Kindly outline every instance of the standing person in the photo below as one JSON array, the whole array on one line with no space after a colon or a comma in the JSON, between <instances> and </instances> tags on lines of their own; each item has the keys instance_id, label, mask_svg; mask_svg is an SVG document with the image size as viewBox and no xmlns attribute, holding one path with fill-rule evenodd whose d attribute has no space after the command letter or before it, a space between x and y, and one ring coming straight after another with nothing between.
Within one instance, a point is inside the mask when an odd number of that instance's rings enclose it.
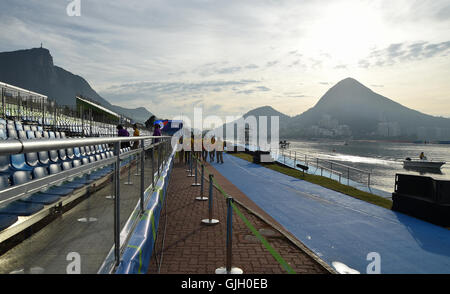
<instances>
[{"instance_id":1,"label":"standing person","mask_svg":"<svg viewBox=\"0 0 450 294\"><path fill-rule=\"evenodd\" d=\"M224 163L223 158L223 153L225 145L224 141L222 139L218 139L216 150L217 159L217 163L221 162L219 163L223 164Z\"/></svg>"},{"instance_id":2,"label":"standing person","mask_svg":"<svg viewBox=\"0 0 450 294\"><path fill-rule=\"evenodd\" d=\"M162 136L161 129L160 131L160 126L159 124L155 124L154 133L153 131L153 136ZM156 143L160 141L160 139L153 139L154 141L154 143Z\"/></svg>"},{"instance_id":3,"label":"standing person","mask_svg":"<svg viewBox=\"0 0 450 294\"><path fill-rule=\"evenodd\" d=\"M140 132L137 126L137 124L135 124L133 125L134 133L133 131L133 136L137 137L140 136ZM133 149L137 149L138 148L140 143L138 142L140 141L134 141L133 145Z\"/></svg>"},{"instance_id":4,"label":"standing person","mask_svg":"<svg viewBox=\"0 0 450 294\"><path fill-rule=\"evenodd\" d=\"M202 141L202 159L203 161L207 161L207 158L208 152L205 147L204 138Z\"/></svg>"},{"instance_id":5,"label":"standing person","mask_svg":"<svg viewBox=\"0 0 450 294\"><path fill-rule=\"evenodd\" d=\"M117 127L118 132L118 136L121 137L128 137L130 136L128 131L125 129L123 127L120 123ZM128 141L126 142L121 142L121 149L124 148L130 147L130 142Z\"/></svg>"},{"instance_id":6,"label":"standing person","mask_svg":"<svg viewBox=\"0 0 450 294\"><path fill-rule=\"evenodd\" d=\"M183 136L180 136L178 144L179 142L180 146L182 146L181 150L178 153L179 158L179 162L182 163L184 162L184 156L185 152L183 146Z\"/></svg>"},{"instance_id":7,"label":"standing person","mask_svg":"<svg viewBox=\"0 0 450 294\"><path fill-rule=\"evenodd\" d=\"M215 149L212 149L209 153L210 158L210 162L214 162L215 153ZM216 141L215 137L214 135L211 139L211 144L213 147Z\"/></svg>"}]
</instances>

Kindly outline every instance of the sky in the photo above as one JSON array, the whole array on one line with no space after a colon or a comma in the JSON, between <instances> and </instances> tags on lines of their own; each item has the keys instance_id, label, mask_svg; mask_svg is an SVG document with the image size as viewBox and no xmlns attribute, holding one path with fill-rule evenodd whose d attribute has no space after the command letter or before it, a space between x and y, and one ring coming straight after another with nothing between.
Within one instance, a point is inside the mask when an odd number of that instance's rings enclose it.
<instances>
[{"instance_id":1,"label":"sky","mask_svg":"<svg viewBox=\"0 0 450 294\"><path fill-rule=\"evenodd\" d=\"M170 118L179 115L191 115L196 107L201 108L204 116L215 115L220 117L241 115L257 107L269 105L290 116L298 115L314 106L327 90L342 79L352 77L376 92L406 106L431 115L450 117L450 1L434 0L357 0L297 0L293 1L273 0L215 0L150 0L76 0L1 0L0 5L0 51L11 51L42 46L50 50L55 64L85 78L100 95L114 104L129 108L144 106L159 117Z\"/></svg>"}]
</instances>

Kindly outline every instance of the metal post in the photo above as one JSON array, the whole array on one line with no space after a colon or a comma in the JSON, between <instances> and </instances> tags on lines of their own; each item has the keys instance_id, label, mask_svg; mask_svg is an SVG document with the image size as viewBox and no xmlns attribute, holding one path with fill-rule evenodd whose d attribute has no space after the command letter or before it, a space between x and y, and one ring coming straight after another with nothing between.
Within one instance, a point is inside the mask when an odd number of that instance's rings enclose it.
<instances>
[{"instance_id":1,"label":"metal post","mask_svg":"<svg viewBox=\"0 0 450 294\"><path fill-rule=\"evenodd\" d=\"M4 94L4 88L2 88L1 91L2 107L3 120L4 118L6 121L6 106Z\"/></svg>"},{"instance_id":2,"label":"metal post","mask_svg":"<svg viewBox=\"0 0 450 294\"><path fill-rule=\"evenodd\" d=\"M141 146L140 161L141 168L140 179L140 203L141 213L144 213L144 202L145 182L145 174L144 170L145 166L145 155L144 140L139 141L141 142Z\"/></svg>"},{"instance_id":3,"label":"metal post","mask_svg":"<svg viewBox=\"0 0 450 294\"><path fill-rule=\"evenodd\" d=\"M190 186L200 186L200 183L198 183L198 176L197 178L198 172L198 163L196 160L195 167L195 182ZM202 166L203 168L203 165Z\"/></svg>"},{"instance_id":4,"label":"metal post","mask_svg":"<svg viewBox=\"0 0 450 294\"><path fill-rule=\"evenodd\" d=\"M348 168L347 182L347 185L349 185L350 175L350 169Z\"/></svg>"},{"instance_id":5,"label":"metal post","mask_svg":"<svg viewBox=\"0 0 450 294\"><path fill-rule=\"evenodd\" d=\"M152 147L151 152L152 164L151 162L152 178L152 188L156 187L155 186L154 176L155 172L154 167L154 148L156 147Z\"/></svg>"},{"instance_id":6,"label":"metal post","mask_svg":"<svg viewBox=\"0 0 450 294\"><path fill-rule=\"evenodd\" d=\"M226 250L226 265L227 266L216 269L215 273L218 274L243 274L243 270L239 268L233 267L232 266L232 214L233 216L232 206L233 198L228 196L227 201L227 227Z\"/></svg>"},{"instance_id":7,"label":"metal post","mask_svg":"<svg viewBox=\"0 0 450 294\"><path fill-rule=\"evenodd\" d=\"M206 197L204 197L204 166L202 163L201 168L201 180L200 187L201 185L200 192L200 197L197 197L196 200L198 200L203 201L209 199Z\"/></svg>"},{"instance_id":8,"label":"metal post","mask_svg":"<svg viewBox=\"0 0 450 294\"><path fill-rule=\"evenodd\" d=\"M370 172L368 175L368 187L370 187Z\"/></svg>"},{"instance_id":9,"label":"metal post","mask_svg":"<svg viewBox=\"0 0 450 294\"><path fill-rule=\"evenodd\" d=\"M204 219L203 218L202 223L209 225L214 225L219 223L219 220L215 219L214 220L212 215L213 201L213 176L211 173L209 176L209 204L209 217L208 219Z\"/></svg>"},{"instance_id":10,"label":"metal post","mask_svg":"<svg viewBox=\"0 0 450 294\"><path fill-rule=\"evenodd\" d=\"M296 157L296 151L294 151L294 167L296 167L296 159L297 155Z\"/></svg>"},{"instance_id":11,"label":"metal post","mask_svg":"<svg viewBox=\"0 0 450 294\"><path fill-rule=\"evenodd\" d=\"M120 142L116 142L115 145L116 160L114 173L115 175L115 188L114 195L115 193L114 210L114 235L115 245L114 249L115 253L115 266L119 265L120 261L120 200L120 146Z\"/></svg>"},{"instance_id":12,"label":"metal post","mask_svg":"<svg viewBox=\"0 0 450 294\"><path fill-rule=\"evenodd\" d=\"M139 165L138 162L140 163L141 160L140 159L142 155L140 152L139 154L135 155L137 156L136 161L136 173L133 175L138 176L140 176L139 168L140 164Z\"/></svg>"},{"instance_id":13,"label":"metal post","mask_svg":"<svg viewBox=\"0 0 450 294\"><path fill-rule=\"evenodd\" d=\"M190 171L188 175L188 177L194 177L195 175L193 173L193 160L194 162L193 157L193 151L191 151L190 154L190 165L189 169ZM195 159L195 164L197 164L197 162Z\"/></svg>"},{"instance_id":14,"label":"metal post","mask_svg":"<svg viewBox=\"0 0 450 294\"><path fill-rule=\"evenodd\" d=\"M159 143L157 151L158 153L158 162L157 160L158 168L158 180L160 176L160 172L161 158L161 146Z\"/></svg>"},{"instance_id":15,"label":"metal post","mask_svg":"<svg viewBox=\"0 0 450 294\"><path fill-rule=\"evenodd\" d=\"M133 185L133 183L132 183L130 178L131 168L131 164L133 163L129 162L128 171L128 178L127 182L123 183L126 185Z\"/></svg>"}]
</instances>

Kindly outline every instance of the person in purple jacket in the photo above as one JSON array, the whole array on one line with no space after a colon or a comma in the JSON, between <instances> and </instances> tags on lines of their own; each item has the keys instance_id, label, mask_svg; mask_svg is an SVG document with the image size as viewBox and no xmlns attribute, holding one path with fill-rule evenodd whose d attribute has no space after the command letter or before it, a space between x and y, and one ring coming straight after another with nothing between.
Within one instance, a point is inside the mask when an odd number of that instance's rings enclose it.
<instances>
[{"instance_id":1,"label":"person in purple jacket","mask_svg":"<svg viewBox=\"0 0 450 294\"><path fill-rule=\"evenodd\" d=\"M162 136L162 135L161 131L160 126L159 124L155 124L154 129L153 136ZM159 141L160 139L154 139L154 143L160 142Z\"/></svg>"},{"instance_id":2,"label":"person in purple jacket","mask_svg":"<svg viewBox=\"0 0 450 294\"><path fill-rule=\"evenodd\" d=\"M128 131L127 130L123 128L123 126L119 124L117 127L118 132L118 136L121 137L128 137L130 136ZM130 147L130 142L128 141L126 142L121 142L121 148L123 148Z\"/></svg>"}]
</instances>

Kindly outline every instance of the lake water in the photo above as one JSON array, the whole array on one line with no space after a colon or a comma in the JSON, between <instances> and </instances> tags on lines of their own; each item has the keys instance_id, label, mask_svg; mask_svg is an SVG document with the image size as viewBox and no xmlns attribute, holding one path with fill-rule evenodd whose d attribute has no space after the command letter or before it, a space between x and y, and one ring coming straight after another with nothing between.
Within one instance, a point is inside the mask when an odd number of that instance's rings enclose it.
<instances>
[{"instance_id":1,"label":"lake water","mask_svg":"<svg viewBox=\"0 0 450 294\"><path fill-rule=\"evenodd\" d=\"M428 176L438 179L443 179L450 180L450 145L442 144L425 144L401 143L374 141L333 141L329 140L313 141L309 141L291 140L289 149L286 151L297 152L297 158L302 159L306 154L309 161L314 157L339 163L370 172L370 182L372 187L390 192L394 192L395 180L395 173L401 173ZM438 171L423 171L407 170L403 168L403 160L408 157L414 159L418 159L420 152L424 152L429 160L448 162ZM352 171L351 178L363 182L367 182L367 175L357 173ZM333 169L337 169L345 175L347 174L347 169L333 166Z\"/></svg>"}]
</instances>

